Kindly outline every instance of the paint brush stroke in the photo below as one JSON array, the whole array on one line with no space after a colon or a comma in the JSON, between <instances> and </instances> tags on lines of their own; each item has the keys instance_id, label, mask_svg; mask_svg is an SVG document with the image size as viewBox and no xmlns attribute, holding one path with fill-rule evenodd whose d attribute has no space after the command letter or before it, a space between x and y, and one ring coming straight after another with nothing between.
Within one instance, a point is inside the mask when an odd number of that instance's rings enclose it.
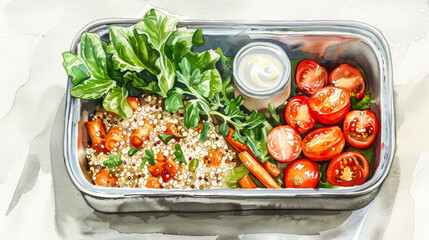
<instances>
[{"instance_id":1,"label":"paint brush stroke","mask_svg":"<svg viewBox=\"0 0 429 240\"><path fill-rule=\"evenodd\" d=\"M33 154L29 154L19 180L8 209L6 213L6 217L10 213L17 204L21 198L22 194L29 192L34 186L40 169L40 163L39 158L37 155Z\"/></svg>"}]
</instances>

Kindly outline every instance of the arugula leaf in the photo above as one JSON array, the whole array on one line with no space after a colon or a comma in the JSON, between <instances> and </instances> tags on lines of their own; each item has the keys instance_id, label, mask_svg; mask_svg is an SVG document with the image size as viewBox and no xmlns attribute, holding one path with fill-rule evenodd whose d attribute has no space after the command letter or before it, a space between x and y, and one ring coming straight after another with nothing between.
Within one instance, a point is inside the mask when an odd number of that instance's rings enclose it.
<instances>
[{"instance_id":1,"label":"arugula leaf","mask_svg":"<svg viewBox=\"0 0 429 240\"><path fill-rule=\"evenodd\" d=\"M149 162L151 166L154 166L155 164L154 154L154 150L152 149L145 149L145 151L146 155L142 158L141 168L143 168L144 167L146 162Z\"/></svg>"},{"instance_id":2,"label":"arugula leaf","mask_svg":"<svg viewBox=\"0 0 429 240\"><path fill-rule=\"evenodd\" d=\"M116 82L112 80L89 79L76 86L73 87L70 91L71 96L83 99L96 99L102 97L106 94L112 89L116 87Z\"/></svg>"},{"instance_id":3,"label":"arugula leaf","mask_svg":"<svg viewBox=\"0 0 429 240\"><path fill-rule=\"evenodd\" d=\"M239 96L235 99L230 100L229 104L225 107L225 115L229 117L229 118L244 119L248 116L242 111L239 108L244 101L242 101L242 97L240 96Z\"/></svg>"},{"instance_id":4,"label":"arugula leaf","mask_svg":"<svg viewBox=\"0 0 429 240\"><path fill-rule=\"evenodd\" d=\"M207 120L204 124L204 126L200 134L200 140L201 142L205 142L207 138L209 130L211 129L210 122L208 121Z\"/></svg>"},{"instance_id":5,"label":"arugula leaf","mask_svg":"<svg viewBox=\"0 0 429 240\"><path fill-rule=\"evenodd\" d=\"M256 111L252 111L251 114L244 124L244 127L249 130L257 127L265 121L266 117L263 113L260 113Z\"/></svg>"},{"instance_id":6,"label":"arugula leaf","mask_svg":"<svg viewBox=\"0 0 429 240\"><path fill-rule=\"evenodd\" d=\"M241 164L241 165L232 169L228 171L227 175L223 180L229 187L234 188L240 187L240 185L238 183L238 181L250 173L250 171L243 165L245 164Z\"/></svg>"},{"instance_id":7,"label":"arugula leaf","mask_svg":"<svg viewBox=\"0 0 429 240\"><path fill-rule=\"evenodd\" d=\"M274 123L272 123L276 126L278 126L282 124L281 121L279 114L278 115L277 108L273 105L275 104L270 103L268 106L268 108L270 115L271 118Z\"/></svg>"},{"instance_id":8,"label":"arugula leaf","mask_svg":"<svg viewBox=\"0 0 429 240\"><path fill-rule=\"evenodd\" d=\"M118 87L109 92L104 99L103 103L103 107L105 110L119 114L122 118L126 119L131 117L133 113L133 111L131 107L128 103L127 101L128 93L126 86L122 86L124 87Z\"/></svg>"},{"instance_id":9,"label":"arugula leaf","mask_svg":"<svg viewBox=\"0 0 429 240\"><path fill-rule=\"evenodd\" d=\"M104 41L101 40L99 35L95 33L83 32L81 38L81 40L78 46L78 56L83 60L82 62L85 66L90 74L92 78L99 79L110 79L108 73L107 66L108 56L106 51L107 45Z\"/></svg>"},{"instance_id":10,"label":"arugula leaf","mask_svg":"<svg viewBox=\"0 0 429 240\"><path fill-rule=\"evenodd\" d=\"M133 71L140 72L146 69L151 73L155 75L159 74L159 69L154 65L157 58L156 51L152 49L148 42L148 37L142 34L138 34L134 26L128 27L111 26L109 30L110 43L107 47L107 51L111 54L113 54L112 59L114 68L123 71Z\"/></svg>"},{"instance_id":11,"label":"arugula leaf","mask_svg":"<svg viewBox=\"0 0 429 240\"><path fill-rule=\"evenodd\" d=\"M174 156L175 156L177 161L184 163L186 165L187 163L184 157L183 151L182 150L180 144L176 143L175 145L175 149Z\"/></svg>"},{"instance_id":12,"label":"arugula leaf","mask_svg":"<svg viewBox=\"0 0 429 240\"><path fill-rule=\"evenodd\" d=\"M128 152L128 156L132 157L134 155L141 149L143 148L141 147L137 148L131 148Z\"/></svg>"},{"instance_id":13,"label":"arugula leaf","mask_svg":"<svg viewBox=\"0 0 429 240\"><path fill-rule=\"evenodd\" d=\"M183 94L181 90L179 88L175 88L172 93L166 98L164 102L165 110L172 113L177 113L178 110L184 108L184 104L182 98L183 98Z\"/></svg>"},{"instance_id":14,"label":"arugula leaf","mask_svg":"<svg viewBox=\"0 0 429 240\"><path fill-rule=\"evenodd\" d=\"M351 103L350 110L363 110L370 109L370 105L375 103L375 100L371 98L371 97L370 93L365 94L365 96L359 101L357 100L354 92L352 92L351 95Z\"/></svg>"},{"instance_id":15,"label":"arugula leaf","mask_svg":"<svg viewBox=\"0 0 429 240\"><path fill-rule=\"evenodd\" d=\"M72 82L75 86L79 84L90 77L90 75L88 71L79 57L75 55L70 52L64 52L62 55L64 60L63 65L66 70L67 74L72 77Z\"/></svg>"},{"instance_id":16,"label":"arugula leaf","mask_svg":"<svg viewBox=\"0 0 429 240\"><path fill-rule=\"evenodd\" d=\"M198 85L194 86L193 86L195 90L199 92L203 97L208 98L213 98L215 94L219 93L222 89L222 80L219 73L216 69L212 70L208 70L202 73L202 77Z\"/></svg>"},{"instance_id":17,"label":"arugula leaf","mask_svg":"<svg viewBox=\"0 0 429 240\"><path fill-rule=\"evenodd\" d=\"M167 97L167 93L173 86L175 78L175 65L167 56L165 52L165 46L168 39L175 30L176 32L176 26L178 22L178 19L172 16L165 15L161 12L154 9L151 9L145 16L142 20L138 22L135 26L136 29L139 34L143 34L147 36L148 42L152 48L158 52L158 58L155 62L155 66L159 69L159 73L157 75L158 81L158 85L160 89L160 93L163 97Z\"/></svg>"},{"instance_id":18,"label":"arugula leaf","mask_svg":"<svg viewBox=\"0 0 429 240\"><path fill-rule=\"evenodd\" d=\"M220 124L219 130L222 134L223 137L226 137L228 135L229 131L230 131L227 123L226 122L225 120L221 125Z\"/></svg>"},{"instance_id":19,"label":"arugula leaf","mask_svg":"<svg viewBox=\"0 0 429 240\"><path fill-rule=\"evenodd\" d=\"M123 162L121 158L121 155L110 154L108 160L103 161L103 165L108 167L109 169L112 168L121 166Z\"/></svg>"},{"instance_id":20,"label":"arugula leaf","mask_svg":"<svg viewBox=\"0 0 429 240\"><path fill-rule=\"evenodd\" d=\"M159 135L158 133L158 138L166 144L172 139L174 138L177 139L182 139L186 137L186 136L171 135L169 134L160 133Z\"/></svg>"},{"instance_id":21,"label":"arugula leaf","mask_svg":"<svg viewBox=\"0 0 429 240\"><path fill-rule=\"evenodd\" d=\"M186 59L190 62L191 67L191 71L193 71L196 69L200 69L202 73L203 72L207 70L214 69L216 68L216 62L220 59L220 55L213 50L211 48L210 50L200 53L194 53L190 52L185 55Z\"/></svg>"}]
</instances>

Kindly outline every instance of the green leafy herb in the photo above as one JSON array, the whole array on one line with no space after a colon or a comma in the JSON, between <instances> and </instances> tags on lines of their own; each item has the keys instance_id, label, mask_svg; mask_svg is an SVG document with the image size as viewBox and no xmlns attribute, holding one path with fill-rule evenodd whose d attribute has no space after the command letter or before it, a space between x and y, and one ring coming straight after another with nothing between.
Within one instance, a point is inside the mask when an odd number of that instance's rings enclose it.
<instances>
[{"instance_id":1,"label":"green leafy herb","mask_svg":"<svg viewBox=\"0 0 429 240\"><path fill-rule=\"evenodd\" d=\"M225 137L228 135L228 134L230 130L229 129L227 122L224 122L220 125L219 130L224 138Z\"/></svg>"},{"instance_id":2,"label":"green leafy herb","mask_svg":"<svg viewBox=\"0 0 429 240\"><path fill-rule=\"evenodd\" d=\"M184 136L173 135L161 133L159 134L158 135L159 139L165 143L166 145L171 139L175 138L173 139L182 139L186 137Z\"/></svg>"},{"instance_id":3,"label":"green leafy herb","mask_svg":"<svg viewBox=\"0 0 429 240\"><path fill-rule=\"evenodd\" d=\"M140 147L138 148L131 148L128 152L128 156L132 157L134 155L142 148Z\"/></svg>"},{"instance_id":4,"label":"green leafy herb","mask_svg":"<svg viewBox=\"0 0 429 240\"><path fill-rule=\"evenodd\" d=\"M277 110L275 106L273 106L275 105L271 103L268 105L268 109L271 117L275 122L277 126L282 124L281 123L281 122L279 114L278 115Z\"/></svg>"},{"instance_id":5,"label":"green leafy herb","mask_svg":"<svg viewBox=\"0 0 429 240\"><path fill-rule=\"evenodd\" d=\"M184 163L186 165L187 163L184 157L183 151L182 150L180 144L176 143L175 145L175 149L174 156L175 156L177 161Z\"/></svg>"},{"instance_id":6,"label":"green leafy herb","mask_svg":"<svg viewBox=\"0 0 429 240\"><path fill-rule=\"evenodd\" d=\"M154 166L155 164L154 154L154 150L152 149L145 149L145 152L146 154L142 159L141 167L143 168L146 162L149 162L151 166Z\"/></svg>"},{"instance_id":7,"label":"green leafy herb","mask_svg":"<svg viewBox=\"0 0 429 240\"><path fill-rule=\"evenodd\" d=\"M133 113L133 109L131 107L127 102L128 92L127 88L125 86L121 87L118 87L109 92L108 93L104 99L103 104L103 108L108 111L117 113L122 117L126 119L131 117Z\"/></svg>"},{"instance_id":8,"label":"green leafy herb","mask_svg":"<svg viewBox=\"0 0 429 240\"><path fill-rule=\"evenodd\" d=\"M70 52L65 52L62 54L64 59L63 65L66 70L67 74L72 77L72 82L75 86L79 84L90 77L90 75L87 69L80 58Z\"/></svg>"},{"instance_id":9,"label":"green leafy herb","mask_svg":"<svg viewBox=\"0 0 429 240\"><path fill-rule=\"evenodd\" d=\"M183 95L181 89L177 88L175 89L174 89L173 93L169 94L164 103L165 109L167 111L173 113L177 113L178 110L184 108L184 104L182 99Z\"/></svg>"},{"instance_id":10,"label":"green leafy herb","mask_svg":"<svg viewBox=\"0 0 429 240\"><path fill-rule=\"evenodd\" d=\"M375 100L371 98L371 97L370 93L365 94L365 95L362 100L359 101L357 100L354 92L352 92L351 95L351 105L350 110L363 110L370 109L371 106L370 105L375 103Z\"/></svg>"},{"instance_id":11,"label":"green leafy herb","mask_svg":"<svg viewBox=\"0 0 429 240\"><path fill-rule=\"evenodd\" d=\"M238 180L239 180L246 176L250 171L243 165L245 164L241 164L241 165L228 171L227 175L224 179L223 181L231 188L238 188L241 186L238 184Z\"/></svg>"},{"instance_id":12,"label":"green leafy herb","mask_svg":"<svg viewBox=\"0 0 429 240\"><path fill-rule=\"evenodd\" d=\"M121 166L123 162L121 158L121 155L110 154L108 160L103 161L103 165L108 167L109 169L112 168Z\"/></svg>"},{"instance_id":13,"label":"green leafy herb","mask_svg":"<svg viewBox=\"0 0 429 240\"><path fill-rule=\"evenodd\" d=\"M369 165L370 164L371 164L375 151L375 147L373 143L369 148L365 149L360 149L352 147L347 148L347 151L356 151L360 153L367 159Z\"/></svg>"},{"instance_id":14,"label":"green leafy herb","mask_svg":"<svg viewBox=\"0 0 429 240\"><path fill-rule=\"evenodd\" d=\"M200 134L200 140L201 142L205 142L207 138L209 130L211 129L210 122L208 121L207 120L204 124L204 126Z\"/></svg>"},{"instance_id":15,"label":"green leafy herb","mask_svg":"<svg viewBox=\"0 0 429 240\"><path fill-rule=\"evenodd\" d=\"M317 188L325 188L334 189L339 187L340 186L330 184L326 179L326 171L329 165L329 162L324 162L326 163L318 164L317 165L319 169L319 183L317 184Z\"/></svg>"}]
</instances>

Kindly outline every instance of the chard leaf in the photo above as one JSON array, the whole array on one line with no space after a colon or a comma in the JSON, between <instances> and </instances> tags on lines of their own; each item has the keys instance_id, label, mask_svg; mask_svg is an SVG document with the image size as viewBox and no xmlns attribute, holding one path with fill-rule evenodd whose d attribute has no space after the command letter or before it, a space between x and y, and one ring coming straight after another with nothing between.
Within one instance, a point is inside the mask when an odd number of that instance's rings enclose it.
<instances>
[{"instance_id":1,"label":"chard leaf","mask_svg":"<svg viewBox=\"0 0 429 240\"><path fill-rule=\"evenodd\" d=\"M155 64L160 69L160 73L157 75L158 81L158 85L160 89L160 93L163 97L167 97L167 94L169 90L173 87L175 78L175 68L174 64L164 55L161 55L157 60Z\"/></svg>"},{"instance_id":2,"label":"chard leaf","mask_svg":"<svg viewBox=\"0 0 429 240\"><path fill-rule=\"evenodd\" d=\"M89 79L76 86L73 87L70 91L71 96L83 99L96 99L102 97L106 94L112 89L116 87L116 82L112 80L109 80Z\"/></svg>"},{"instance_id":3,"label":"chard leaf","mask_svg":"<svg viewBox=\"0 0 429 240\"><path fill-rule=\"evenodd\" d=\"M104 41L101 40L99 35L95 33L84 32L81 37L81 41L78 45L78 56L82 59L82 63L83 63L90 74L92 78L99 79L110 79L107 68L108 56L106 51L107 45Z\"/></svg>"},{"instance_id":4,"label":"chard leaf","mask_svg":"<svg viewBox=\"0 0 429 240\"><path fill-rule=\"evenodd\" d=\"M168 57L175 63L179 63L182 58L189 52L190 52L193 45L199 45L205 42L203 38L201 29L187 29L186 27L182 27L173 32L167 42L165 51Z\"/></svg>"},{"instance_id":5,"label":"chard leaf","mask_svg":"<svg viewBox=\"0 0 429 240\"><path fill-rule=\"evenodd\" d=\"M131 107L128 103L127 101L128 93L127 89L124 85L124 87L118 87L109 92L104 99L103 104L103 108L108 111L118 114L124 119L132 117L133 111Z\"/></svg>"},{"instance_id":6,"label":"chard leaf","mask_svg":"<svg viewBox=\"0 0 429 240\"><path fill-rule=\"evenodd\" d=\"M370 109L371 106L370 105L375 103L375 100L371 98L371 97L370 93L365 94L365 95L362 100L359 101L357 100L354 92L351 92L351 105L350 110L363 110Z\"/></svg>"},{"instance_id":7,"label":"chard leaf","mask_svg":"<svg viewBox=\"0 0 429 240\"><path fill-rule=\"evenodd\" d=\"M123 162L121 158L121 155L110 154L108 160L103 161L103 165L108 167L109 169L112 168L121 166Z\"/></svg>"},{"instance_id":8,"label":"chard leaf","mask_svg":"<svg viewBox=\"0 0 429 240\"><path fill-rule=\"evenodd\" d=\"M216 65L216 62L220 59L220 55L213 50L211 48L210 50L200 53L194 53L190 52L185 55L185 56L188 60L190 63L191 67L191 71L192 71L198 68L199 69L203 72L207 70L214 69L215 69Z\"/></svg>"},{"instance_id":9,"label":"chard leaf","mask_svg":"<svg viewBox=\"0 0 429 240\"><path fill-rule=\"evenodd\" d=\"M178 110L183 108L184 106L183 99L182 101L183 94L179 91L175 91L169 95L165 100L164 104L166 112L167 111L173 113L177 113Z\"/></svg>"},{"instance_id":10,"label":"chard leaf","mask_svg":"<svg viewBox=\"0 0 429 240\"><path fill-rule=\"evenodd\" d=\"M250 171L246 168L244 164L241 164L241 165L228 171L227 175L224 179L223 181L230 187L233 188L238 186L239 187L241 186L239 185L238 185L238 181L250 173Z\"/></svg>"},{"instance_id":11,"label":"chard leaf","mask_svg":"<svg viewBox=\"0 0 429 240\"><path fill-rule=\"evenodd\" d=\"M202 130L200 134L200 140L201 142L205 142L207 138L209 130L211 129L210 122L208 121L206 121Z\"/></svg>"},{"instance_id":12,"label":"chard leaf","mask_svg":"<svg viewBox=\"0 0 429 240\"><path fill-rule=\"evenodd\" d=\"M148 42L147 36L143 34L138 34L136 29L132 26L127 28L116 26L112 26L109 30L110 43L107 48L108 52L113 55L112 58L114 68L123 71L133 71L140 72L146 69L152 74L157 75L159 72L158 68L154 65L157 58L156 51L151 48Z\"/></svg>"},{"instance_id":13,"label":"chard leaf","mask_svg":"<svg viewBox=\"0 0 429 240\"><path fill-rule=\"evenodd\" d=\"M183 151L182 150L180 144L176 143L175 146L175 150L174 155L177 161L178 161L185 164L186 165L187 163L184 157Z\"/></svg>"},{"instance_id":14,"label":"chard leaf","mask_svg":"<svg viewBox=\"0 0 429 240\"><path fill-rule=\"evenodd\" d=\"M64 52L62 55L64 60L63 65L66 70L67 74L72 77L72 82L74 86L78 85L79 84L90 77L90 75L88 71L79 57L75 55L70 52Z\"/></svg>"},{"instance_id":15,"label":"chard leaf","mask_svg":"<svg viewBox=\"0 0 429 240\"><path fill-rule=\"evenodd\" d=\"M128 72L124 75L124 79L126 82L130 82L132 86L144 92L145 93L158 93L159 91L159 87L158 87L156 82L154 81L147 82L141 78L134 72Z\"/></svg>"}]
</instances>

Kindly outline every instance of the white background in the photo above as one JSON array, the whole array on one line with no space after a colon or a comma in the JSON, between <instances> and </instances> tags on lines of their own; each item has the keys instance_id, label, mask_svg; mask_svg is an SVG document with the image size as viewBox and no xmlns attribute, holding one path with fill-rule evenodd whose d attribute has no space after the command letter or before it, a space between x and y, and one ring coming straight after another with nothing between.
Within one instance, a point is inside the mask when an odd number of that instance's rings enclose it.
<instances>
[{"instance_id":1,"label":"white background","mask_svg":"<svg viewBox=\"0 0 429 240\"><path fill-rule=\"evenodd\" d=\"M226 239L239 237L243 239L353 239L426 239L429 234L428 222L429 178L429 96L429 4L427 0L365 1L214 1L109 1L1 0L0 5L0 228L1 239L118 238L137 238L154 239L146 233L164 233L169 235L154 235L160 238L176 239L175 234L195 235L207 235L206 239ZM212 216L187 214L156 215L105 215L91 210L71 183L63 168L61 137L67 76L61 65L62 61L61 53L68 50L72 40L78 31L91 21L106 18L140 18L151 7L157 7L177 15L182 19L253 20L353 20L367 23L382 31L389 43L392 55L394 72L397 149L391 171L376 200L367 207L355 212L341 212L316 214L311 212L282 212L270 217L260 213L250 214L225 214ZM34 184L21 183L22 195L11 212L6 215L22 173L34 175ZM226 224L215 230L202 234L198 229L198 224L212 224L216 219L222 221L235 221L231 228ZM272 233L262 227L265 223L275 225ZM239 225L240 220L248 225Z\"/></svg>"}]
</instances>

